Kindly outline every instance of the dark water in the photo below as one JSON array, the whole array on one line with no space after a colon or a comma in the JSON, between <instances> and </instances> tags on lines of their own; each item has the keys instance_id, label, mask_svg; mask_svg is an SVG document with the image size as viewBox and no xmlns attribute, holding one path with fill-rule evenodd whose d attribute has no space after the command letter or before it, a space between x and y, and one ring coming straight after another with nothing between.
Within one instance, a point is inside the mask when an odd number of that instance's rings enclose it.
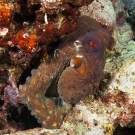
<instances>
[{"instance_id":1,"label":"dark water","mask_svg":"<svg viewBox=\"0 0 135 135\"><path fill-rule=\"evenodd\" d=\"M124 128L118 127L114 133L114 135L135 135L135 128Z\"/></svg>"}]
</instances>

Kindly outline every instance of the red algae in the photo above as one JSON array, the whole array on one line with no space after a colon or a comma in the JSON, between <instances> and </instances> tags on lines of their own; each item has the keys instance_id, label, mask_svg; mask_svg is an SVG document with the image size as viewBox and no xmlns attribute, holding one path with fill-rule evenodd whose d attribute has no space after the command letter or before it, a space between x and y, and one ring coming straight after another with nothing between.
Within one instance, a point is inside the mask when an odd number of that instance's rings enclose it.
<instances>
[{"instance_id":1,"label":"red algae","mask_svg":"<svg viewBox=\"0 0 135 135\"><path fill-rule=\"evenodd\" d=\"M12 13L13 6L10 2L10 4L0 4L0 25L3 25L11 23L10 22L11 17Z\"/></svg>"},{"instance_id":2,"label":"red algae","mask_svg":"<svg viewBox=\"0 0 135 135\"><path fill-rule=\"evenodd\" d=\"M36 49L37 45L37 35L35 34L30 34L26 32L22 31L19 31L15 36L15 40L14 41L17 46L21 49L27 52L32 52Z\"/></svg>"},{"instance_id":3,"label":"red algae","mask_svg":"<svg viewBox=\"0 0 135 135\"><path fill-rule=\"evenodd\" d=\"M105 94L101 96L101 100L106 103L110 103L109 102L112 97L112 94L110 93L106 93L108 94Z\"/></svg>"},{"instance_id":4,"label":"red algae","mask_svg":"<svg viewBox=\"0 0 135 135\"><path fill-rule=\"evenodd\" d=\"M56 6L55 10L60 11L60 12L52 12L53 8L49 9L49 12L51 12L51 14L47 13L47 10L43 9L45 8L44 2L34 1L28 0L30 1L18 1L8 2L4 1L0 3L0 38L1 36L0 42L0 46L3 47L7 48L7 46L14 47L16 47L25 53L33 53L33 51L38 51L38 47L36 46L48 46L51 42L55 42L63 37L69 32L71 32L76 28L77 24L77 18L79 14L79 12L77 12L78 7L74 8L66 3L65 1L64 7L61 12L61 8ZM53 4L55 3L50 3Z\"/></svg>"},{"instance_id":5,"label":"red algae","mask_svg":"<svg viewBox=\"0 0 135 135\"><path fill-rule=\"evenodd\" d=\"M114 94L114 98L117 103L120 103L125 104L127 100L124 92L120 91L115 95Z\"/></svg>"}]
</instances>

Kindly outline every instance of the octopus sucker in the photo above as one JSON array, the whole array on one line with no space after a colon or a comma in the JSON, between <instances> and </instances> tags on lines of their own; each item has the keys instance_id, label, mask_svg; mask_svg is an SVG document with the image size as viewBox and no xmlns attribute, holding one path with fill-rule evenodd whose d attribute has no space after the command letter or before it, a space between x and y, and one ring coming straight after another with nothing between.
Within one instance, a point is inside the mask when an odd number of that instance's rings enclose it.
<instances>
[{"instance_id":1,"label":"octopus sucker","mask_svg":"<svg viewBox=\"0 0 135 135\"><path fill-rule=\"evenodd\" d=\"M36 69L34 69L31 71L31 75L34 75L36 73Z\"/></svg>"},{"instance_id":2,"label":"octopus sucker","mask_svg":"<svg viewBox=\"0 0 135 135\"><path fill-rule=\"evenodd\" d=\"M32 76L26 81L26 83L20 86L20 96L22 97L23 103L27 104L28 107L32 112L38 120L45 128L60 128L64 118L71 108L72 104L75 104L90 94L95 94L101 80L103 76L103 71L105 63L105 51L110 39L110 34L108 30L104 28L101 28L100 24L96 21L86 16L80 16L78 22L78 28L72 33L66 36L60 44L53 53L53 58L48 62L41 63L37 69L31 72Z\"/></svg>"}]
</instances>

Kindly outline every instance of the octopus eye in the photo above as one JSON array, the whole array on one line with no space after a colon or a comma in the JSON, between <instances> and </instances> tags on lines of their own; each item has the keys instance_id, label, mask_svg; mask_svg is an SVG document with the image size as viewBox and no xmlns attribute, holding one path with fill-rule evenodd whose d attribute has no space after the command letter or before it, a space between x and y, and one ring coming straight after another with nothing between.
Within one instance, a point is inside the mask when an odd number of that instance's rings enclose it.
<instances>
[{"instance_id":1,"label":"octopus eye","mask_svg":"<svg viewBox=\"0 0 135 135\"><path fill-rule=\"evenodd\" d=\"M77 57L73 57L70 62L70 66L76 70L74 71L77 71L79 73L84 74L86 70L86 68L81 58Z\"/></svg>"},{"instance_id":2,"label":"octopus eye","mask_svg":"<svg viewBox=\"0 0 135 135\"><path fill-rule=\"evenodd\" d=\"M96 52L98 52L100 48L100 42L96 36L87 36L84 41L83 43L89 51Z\"/></svg>"},{"instance_id":3,"label":"octopus eye","mask_svg":"<svg viewBox=\"0 0 135 135\"><path fill-rule=\"evenodd\" d=\"M92 50L93 50L97 48L97 44L95 42L91 41L88 42L88 47Z\"/></svg>"}]
</instances>

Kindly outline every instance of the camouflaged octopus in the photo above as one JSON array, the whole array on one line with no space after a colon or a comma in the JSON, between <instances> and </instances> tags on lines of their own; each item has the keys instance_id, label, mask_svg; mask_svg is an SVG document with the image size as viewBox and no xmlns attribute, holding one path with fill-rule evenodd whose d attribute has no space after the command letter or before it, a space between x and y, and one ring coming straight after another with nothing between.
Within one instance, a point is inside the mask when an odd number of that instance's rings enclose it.
<instances>
[{"instance_id":1,"label":"camouflaged octopus","mask_svg":"<svg viewBox=\"0 0 135 135\"><path fill-rule=\"evenodd\" d=\"M105 51L110 39L110 35L109 31L105 28L101 28L100 24L94 20L85 16L81 16L83 17L79 17L78 23L78 27L76 31L65 37L65 38L58 48L54 50L53 54L53 58L48 62L43 63L39 66L37 70L32 70L32 76L26 79L26 83L20 86L20 96L22 97L24 105L26 103L28 107L32 112L32 113L45 128L59 128L61 125L65 116L68 112L71 106L70 104L74 104L78 102L90 94L95 94L99 85L100 81L103 76L103 71L105 63Z\"/></svg>"}]
</instances>

